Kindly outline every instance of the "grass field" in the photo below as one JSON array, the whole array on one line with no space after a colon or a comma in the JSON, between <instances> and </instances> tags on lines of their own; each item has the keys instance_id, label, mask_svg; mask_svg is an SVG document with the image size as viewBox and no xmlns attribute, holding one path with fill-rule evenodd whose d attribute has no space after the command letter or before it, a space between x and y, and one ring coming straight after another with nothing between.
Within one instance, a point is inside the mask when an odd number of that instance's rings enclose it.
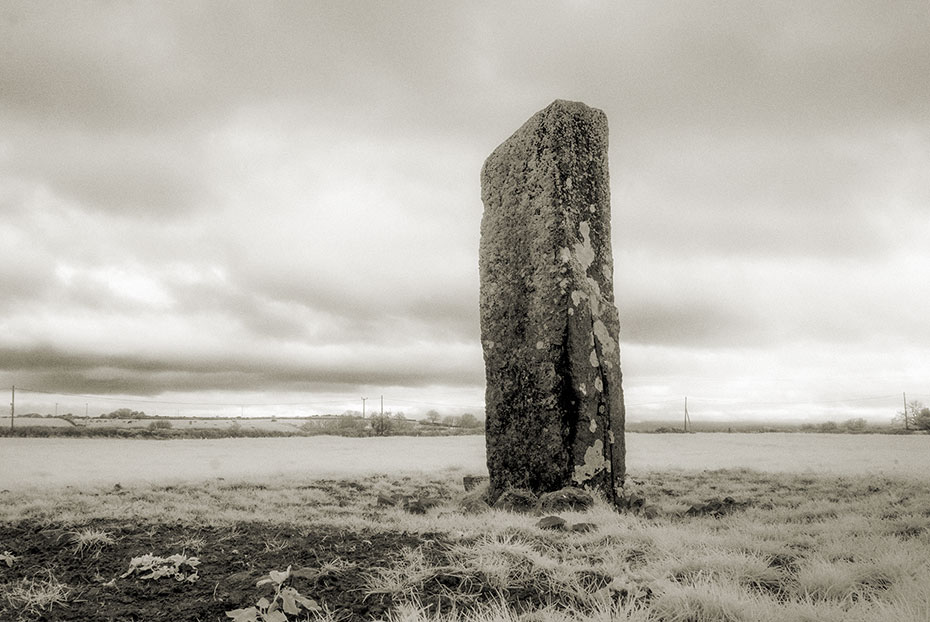
<instances>
[{"instance_id":1,"label":"grass field","mask_svg":"<svg viewBox=\"0 0 930 622\"><path fill-rule=\"evenodd\" d=\"M616 512L600 502L585 512L559 512L569 525L590 522L590 531L548 531L537 526L540 516L491 510L469 513L460 506L466 495L460 480L477 462L472 438L407 439L423 443L379 444L403 439L331 439L327 457L343 456L325 472L264 470L240 478L228 470L156 481L115 477L66 489L60 476L41 485L6 488L0 495L0 620L231 620L226 611L250 620L533 621L551 620L712 621L922 621L930 617L930 493L925 478L928 437L887 437L890 447L869 444L865 470L854 459L864 446L848 445L850 437L783 435L822 443L787 452L776 435L740 435L738 440L684 436L631 435L631 486L657 508L654 516ZM309 446L272 444L260 450L255 441L308 441L317 439L241 439L240 455L273 451L285 463ZM436 504L420 515L378 501L398 495L432 499ZM690 462L701 457L690 437L714 454L727 453L723 469L694 469ZM716 514L686 512L692 505L729 496L736 502ZM766 472L732 467L739 454L776 467ZM250 606L288 600L296 615L268 611ZM128 441L130 449L165 448L168 442ZM358 467L359 457L390 450L399 455L371 457L375 464ZM204 447L193 441L188 442L191 460ZM829 462L830 470L815 474L817 460Z\"/></svg>"},{"instance_id":2,"label":"grass field","mask_svg":"<svg viewBox=\"0 0 930 622\"><path fill-rule=\"evenodd\" d=\"M262 478L288 476L340 477L403 472L432 472L452 468L477 473L485 471L484 436L417 438L413 437L351 438L325 436L306 438L269 438L161 440L71 438L0 438L0 489L70 485L75 486L139 482L158 483L216 477L233 478ZM844 475L873 474L901 477L923 477L930 472L930 436L855 435L761 434L627 434L627 465L632 474L642 470L751 468L762 471Z\"/></svg>"}]
</instances>

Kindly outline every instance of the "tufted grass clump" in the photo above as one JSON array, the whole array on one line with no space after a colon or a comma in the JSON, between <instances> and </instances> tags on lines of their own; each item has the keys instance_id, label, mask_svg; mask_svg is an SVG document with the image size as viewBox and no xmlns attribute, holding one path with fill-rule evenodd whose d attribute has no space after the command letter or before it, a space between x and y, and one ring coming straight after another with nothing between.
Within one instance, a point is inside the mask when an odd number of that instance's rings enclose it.
<instances>
[{"instance_id":1,"label":"tufted grass clump","mask_svg":"<svg viewBox=\"0 0 930 622\"><path fill-rule=\"evenodd\" d=\"M13 611L19 612L21 619L41 618L55 607L65 605L74 593L73 589L59 581L49 569L32 576L25 577L11 583L0 585L0 598L5 600Z\"/></svg>"},{"instance_id":2,"label":"tufted grass clump","mask_svg":"<svg viewBox=\"0 0 930 622\"><path fill-rule=\"evenodd\" d=\"M98 557L104 548L114 544L116 541L110 532L103 530L90 527L86 527L71 532L70 536L74 549L75 554L81 557L88 555Z\"/></svg>"}]
</instances>

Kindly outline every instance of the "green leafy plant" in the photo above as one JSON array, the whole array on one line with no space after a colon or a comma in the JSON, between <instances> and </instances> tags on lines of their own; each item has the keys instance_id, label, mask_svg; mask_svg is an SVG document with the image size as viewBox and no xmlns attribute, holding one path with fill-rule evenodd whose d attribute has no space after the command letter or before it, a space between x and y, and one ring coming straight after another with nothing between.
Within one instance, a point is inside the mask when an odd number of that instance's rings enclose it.
<instances>
[{"instance_id":1,"label":"green leafy plant","mask_svg":"<svg viewBox=\"0 0 930 622\"><path fill-rule=\"evenodd\" d=\"M8 567L12 567L17 558L17 557L13 555L10 551L4 550L0 556L0 562L4 562Z\"/></svg>"},{"instance_id":2,"label":"green leafy plant","mask_svg":"<svg viewBox=\"0 0 930 622\"><path fill-rule=\"evenodd\" d=\"M291 586L285 586L284 583L293 576L315 576L317 572L309 570L292 571L289 565L284 572L270 571L268 576L258 581L256 587L271 584L274 588L275 592L271 600L263 596L253 607L237 609L225 612L227 616L237 622L287 622L287 615L299 615L302 609L312 613L320 612L321 608L317 602L300 594L298 590Z\"/></svg>"},{"instance_id":3,"label":"green leafy plant","mask_svg":"<svg viewBox=\"0 0 930 622\"><path fill-rule=\"evenodd\" d=\"M138 578L155 580L164 577L171 577L180 582L195 582L199 577L196 569L200 562L199 558L176 554L166 558L148 554L131 559L129 570L119 577L124 578L137 573Z\"/></svg>"}]
</instances>

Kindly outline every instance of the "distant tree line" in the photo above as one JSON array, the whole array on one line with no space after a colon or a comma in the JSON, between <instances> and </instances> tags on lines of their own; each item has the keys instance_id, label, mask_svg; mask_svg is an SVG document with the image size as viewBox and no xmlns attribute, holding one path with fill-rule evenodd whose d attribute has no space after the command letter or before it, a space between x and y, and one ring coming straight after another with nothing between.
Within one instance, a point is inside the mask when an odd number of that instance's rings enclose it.
<instances>
[{"instance_id":1,"label":"distant tree line","mask_svg":"<svg viewBox=\"0 0 930 622\"><path fill-rule=\"evenodd\" d=\"M102 414L98 417L105 419L142 419L159 418L148 415L143 411L136 411L129 408L121 408L108 413Z\"/></svg>"},{"instance_id":2,"label":"distant tree line","mask_svg":"<svg viewBox=\"0 0 930 622\"><path fill-rule=\"evenodd\" d=\"M907 429L930 431L930 408L924 406L923 402L916 400L912 400L906 404L905 408L896 414L894 421L897 425L902 425Z\"/></svg>"}]
</instances>

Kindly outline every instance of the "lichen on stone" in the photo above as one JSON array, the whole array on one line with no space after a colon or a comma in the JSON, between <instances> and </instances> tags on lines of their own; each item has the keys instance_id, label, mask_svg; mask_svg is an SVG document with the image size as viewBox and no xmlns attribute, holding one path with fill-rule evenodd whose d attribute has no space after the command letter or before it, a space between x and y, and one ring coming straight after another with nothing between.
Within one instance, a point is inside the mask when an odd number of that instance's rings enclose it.
<instances>
[{"instance_id":1,"label":"lichen on stone","mask_svg":"<svg viewBox=\"0 0 930 622\"><path fill-rule=\"evenodd\" d=\"M590 224L586 221L582 221L579 225L579 232L582 237L581 242L576 243L574 247L574 254L584 272L586 272L593 262L595 258L595 253L591 243L590 232Z\"/></svg>"},{"instance_id":2,"label":"lichen on stone","mask_svg":"<svg viewBox=\"0 0 930 622\"><path fill-rule=\"evenodd\" d=\"M604 448L603 443L599 438L585 451L583 464L575 465L573 476L573 481L579 484L584 484L593 478L599 472L605 469L609 471L611 466L604 454Z\"/></svg>"}]
</instances>

